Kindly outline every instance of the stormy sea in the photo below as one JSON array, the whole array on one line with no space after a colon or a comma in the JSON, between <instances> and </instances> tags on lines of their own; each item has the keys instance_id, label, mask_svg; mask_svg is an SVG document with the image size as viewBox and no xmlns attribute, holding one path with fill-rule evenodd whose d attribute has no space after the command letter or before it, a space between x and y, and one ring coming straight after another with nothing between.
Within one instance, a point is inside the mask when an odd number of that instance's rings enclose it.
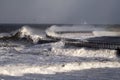
<instances>
[{"instance_id":1,"label":"stormy sea","mask_svg":"<svg viewBox=\"0 0 120 80\"><path fill-rule=\"evenodd\" d=\"M81 35L83 39L87 37L92 37L90 36L94 35L89 32L83 33L76 32L78 33L73 33L67 32L69 33L65 34L66 29L65 27L61 30L61 28L58 28L64 26L70 27L74 27L74 25L57 24L0 24L0 79L3 80L119 80L120 70L120 60L118 56L117 54L116 56L116 50L106 49L101 49L91 48L81 47L65 46L64 39L61 39L51 38L47 36L46 37L46 33L54 36L59 36L62 38L66 37L71 39L72 38L77 39L81 37ZM60 31L60 30L63 31L63 35L57 35L51 32L47 32L51 30L52 30ZM79 32L79 29L70 28L69 31L74 31L78 30ZM93 30L91 26L88 28L85 27L85 30ZM102 29L101 27L97 26L97 28ZM57 26L55 25L60 26L55 28L54 26Z\"/></svg>"}]
</instances>

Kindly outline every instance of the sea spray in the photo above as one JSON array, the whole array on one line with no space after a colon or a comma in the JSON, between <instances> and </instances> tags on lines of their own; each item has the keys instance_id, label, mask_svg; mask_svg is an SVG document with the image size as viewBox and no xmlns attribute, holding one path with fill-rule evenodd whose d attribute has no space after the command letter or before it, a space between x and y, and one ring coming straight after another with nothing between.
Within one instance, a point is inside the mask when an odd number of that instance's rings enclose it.
<instances>
[{"instance_id":1,"label":"sea spray","mask_svg":"<svg viewBox=\"0 0 120 80\"><path fill-rule=\"evenodd\" d=\"M40 40L44 39L45 37L43 33L36 29L34 29L28 26L24 26L19 29L15 31L11 31L10 33L0 33L0 40L20 40L25 39L29 42L36 43Z\"/></svg>"}]
</instances>

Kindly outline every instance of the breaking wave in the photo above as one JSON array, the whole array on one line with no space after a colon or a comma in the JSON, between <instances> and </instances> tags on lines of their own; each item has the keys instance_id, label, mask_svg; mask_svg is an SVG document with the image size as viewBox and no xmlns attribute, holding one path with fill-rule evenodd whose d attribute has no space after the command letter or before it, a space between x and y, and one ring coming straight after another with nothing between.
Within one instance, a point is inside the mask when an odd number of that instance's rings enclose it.
<instances>
[{"instance_id":1,"label":"breaking wave","mask_svg":"<svg viewBox=\"0 0 120 80\"><path fill-rule=\"evenodd\" d=\"M43 30L39 30L32 28L28 26L24 26L19 29L15 31L13 31L9 33L0 33L0 40L25 40L35 43L39 42L41 40L48 40L46 38Z\"/></svg>"}]
</instances>

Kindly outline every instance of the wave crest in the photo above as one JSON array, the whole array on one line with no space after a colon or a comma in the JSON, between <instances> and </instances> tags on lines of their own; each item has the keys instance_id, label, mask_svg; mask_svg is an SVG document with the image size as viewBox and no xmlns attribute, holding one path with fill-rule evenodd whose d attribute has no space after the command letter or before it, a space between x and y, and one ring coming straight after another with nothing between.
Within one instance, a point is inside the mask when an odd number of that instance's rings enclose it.
<instances>
[{"instance_id":1,"label":"wave crest","mask_svg":"<svg viewBox=\"0 0 120 80\"><path fill-rule=\"evenodd\" d=\"M38 30L30 28L29 26L24 26L19 29L10 33L1 33L0 35L0 39L8 40L9 39L16 40L21 39L25 39L29 41L33 41L31 42L36 43L40 40L46 38L41 34L40 34Z\"/></svg>"}]
</instances>

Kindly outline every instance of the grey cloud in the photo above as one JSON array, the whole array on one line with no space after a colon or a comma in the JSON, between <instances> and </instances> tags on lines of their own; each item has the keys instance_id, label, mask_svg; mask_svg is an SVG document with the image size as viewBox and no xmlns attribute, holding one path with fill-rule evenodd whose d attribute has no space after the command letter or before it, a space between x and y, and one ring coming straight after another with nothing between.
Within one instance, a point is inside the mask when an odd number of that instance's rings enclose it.
<instances>
[{"instance_id":1,"label":"grey cloud","mask_svg":"<svg viewBox=\"0 0 120 80\"><path fill-rule=\"evenodd\" d=\"M90 24L119 24L120 22L120 16L119 18L120 11L119 6L120 0L0 0L0 23L55 23L76 24L80 24L80 23L85 21Z\"/></svg>"}]
</instances>

